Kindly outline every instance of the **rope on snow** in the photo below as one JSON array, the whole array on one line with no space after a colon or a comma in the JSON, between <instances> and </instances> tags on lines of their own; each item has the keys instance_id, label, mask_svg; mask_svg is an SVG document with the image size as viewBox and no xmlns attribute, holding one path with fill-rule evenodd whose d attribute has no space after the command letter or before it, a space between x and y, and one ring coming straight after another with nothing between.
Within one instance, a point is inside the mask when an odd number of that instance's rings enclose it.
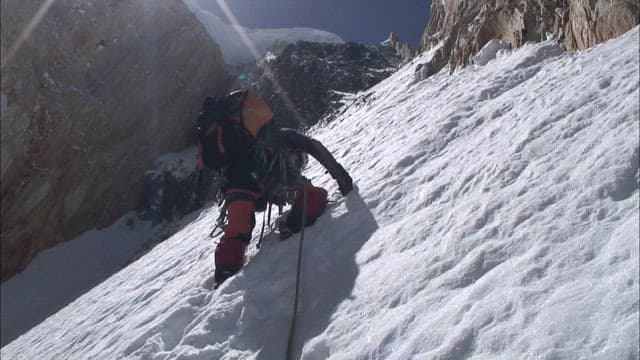
<instances>
[{"instance_id":1,"label":"rope on snow","mask_svg":"<svg viewBox=\"0 0 640 360\"><path fill-rule=\"evenodd\" d=\"M288 340L286 355L286 360L292 360L293 342L294 338L298 312L301 272L302 254L304 238L307 207L307 190L304 186L303 193L302 227L300 234L300 240L298 250L295 291L294 305Z\"/></svg>"}]
</instances>

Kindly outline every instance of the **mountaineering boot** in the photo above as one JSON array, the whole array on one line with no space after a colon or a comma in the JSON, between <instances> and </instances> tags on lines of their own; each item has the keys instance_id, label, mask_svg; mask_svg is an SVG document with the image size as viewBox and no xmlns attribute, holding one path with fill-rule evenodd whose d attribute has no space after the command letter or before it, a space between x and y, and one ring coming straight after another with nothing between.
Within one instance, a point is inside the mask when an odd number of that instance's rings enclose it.
<instances>
[{"instance_id":1,"label":"mountaineering boot","mask_svg":"<svg viewBox=\"0 0 640 360\"><path fill-rule=\"evenodd\" d=\"M237 268L230 264L225 264L220 267L216 267L214 275L214 288L218 288L224 281L235 274L239 271L239 268Z\"/></svg>"},{"instance_id":2,"label":"mountaineering boot","mask_svg":"<svg viewBox=\"0 0 640 360\"><path fill-rule=\"evenodd\" d=\"M215 251L215 267L214 280L217 287L228 278L237 273L243 266L246 243L236 238L223 238L218 244Z\"/></svg>"},{"instance_id":3,"label":"mountaineering boot","mask_svg":"<svg viewBox=\"0 0 640 360\"><path fill-rule=\"evenodd\" d=\"M279 235L280 240L284 240L290 237L294 234L300 232L302 225L302 209L292 209L284 221L278 223ZM320 213L316 216L307 216L305 222L305 227L311 226L315 223L317 219L323 212L326 206L326 202L322 208Z\"/></svg>"},{"instance_id":4,"label":"mountaineering boot","mask_svg":"<svg viewBox=\"0 0 640 360\"><path fill-rule=\"evenodd\" d=\"M299 190L295 200L293 202L291 210L285 220L278 224L281 241L301 231L302 227L302 219L304 203L304 191L307 191L307 203L306 216L304 222L305 227L313 225L322 214L326 207L328 194L326 190L322 188L313 186L310 181L304 179L302 186L303 188Z\"/></svg>"}]
</instances>

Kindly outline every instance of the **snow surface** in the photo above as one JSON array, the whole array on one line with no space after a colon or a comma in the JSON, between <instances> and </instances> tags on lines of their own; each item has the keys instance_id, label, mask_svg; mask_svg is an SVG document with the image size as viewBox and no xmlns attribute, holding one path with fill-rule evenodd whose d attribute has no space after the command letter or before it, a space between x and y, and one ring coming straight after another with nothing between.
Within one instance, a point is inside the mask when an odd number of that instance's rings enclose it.
<instances>
[{"instance_id":1,"label":"snow surface","mask_svg":"<svg viewBox=\"0 0 640 360\"><path fill-rule=\"evenodd\" d=\"M298 41L324 42L331 43L343 43L344 41L341 37L336 34L319 29L309 28L251 29L243 27L239 24L229 24L213 13L201 8L197 0L183 0L188 7L205 27L208 33L220 47L222 52L223 57L228 64L236 64L252 62L256 60L251 50L242 39L241 33L245 33L250 41L257 51L260 56L263 56L274 43L280 41L290 43L294 43Z\"/></svg>"},{"instance_id":2,"label":"snow surface","mask_svg":"<svg viewBox=\"0 0 640 360\"><path fill-rule=\"evenodd\" d=\"M27 268L1 285L1 336L3 346L45 319L118 271L150 247L164 239L195 218L196 213L174 222L167 222L152 227L152 221L143 221L132 211L123 216L110 226L102 230L92 229L72 240L40 252ZM150 172L171 172L175 178L185 178L196 167L195 146L180 152L166 154L156 159L155 166Z\"/></svg>"},{"instance_id":3,"label":"snow surface","mask_svg":"<svg viewBox=\"0 0 640 360\"><path fill-rule=\"evenodd\" d=\"M552 42L528 45L480 66L468 67L448 76L447 69L422 81L415 70L432 54L426 53L371 89L357 95L334 122L313 132L351 172L359 189L343 199L333 192L329 209L305 235L300 316L295 341L296 359L638 359L639 323L639 164L640 132L638 27L620 38L579 53L566 54ZM215 221L216 209L211 207L174 236L5 347L0 352L5 359L283 359L292 309L298 235L280 243L270 233L259 252L252 245L245 268L215 291L211 289L214 242L207 236ZM336 185L315 162L307 172L314 182L335 191ZM258 216L255 236L259 232L262 216Z\"/></svg>"},{"instance_id":4,"label":"snow surface","mask_svg":"<svg viewBox=\"0 0 640 360\"><path fill-rule=\"evenodd\" d=\"M135 213L130 213L121 218L117 222L105 229L88 231L72 241L62 243L54 247L40 252L24 271L16 275L2 284L1 299L2 339L11 339L31 328L101 282L126 265L127 259L131 258L154 233L150 222L138 222L127 225L127 219L136 219Z\"/></svg>"},{"instance_id":5,"label":"snow surface","mask_svg":"<svg viewBox=\"0 0 640 360\"><path fill-rule=\"evenodd\" d=\"M488 42L482 47L478 53L473 56L474 64L481 65L486 65L490 61L495 59L500 51L508 50L511 47L509 43L503 40L493 39Z\"/></svg>"}]
</instances>

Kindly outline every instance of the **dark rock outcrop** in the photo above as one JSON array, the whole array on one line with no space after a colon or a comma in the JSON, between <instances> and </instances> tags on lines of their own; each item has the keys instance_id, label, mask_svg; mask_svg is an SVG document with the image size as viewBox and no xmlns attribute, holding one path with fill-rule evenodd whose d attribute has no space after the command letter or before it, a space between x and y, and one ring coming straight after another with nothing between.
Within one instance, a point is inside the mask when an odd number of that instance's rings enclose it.
<instances>
[{"instance_id":1,"label":"dark rock outcrop","mask_svg":"<svg viewBox=\"0 0 640 360\"><path fill-rule=\"evenodd\" d=\"M417 54L417 49L412 48L409 44L401 42L399 38L395 33L391 32L387 40L386 40L381 44L390 46L395 49L396 53L402 58L403 62L406 62L414 58Z\"/></svg>"},{"instance_id":2,"label":"dark rock outcrop","mask_svg":"<svg viewBox=\"0 0 640 360\"><path fill-rule=\"evenodd\" d=\"M192 122L205 95L224 92L226 74L220 51L202 26L181 0L136 1L132 0L81 1L61 0L52 3L33 0L1 2L2 89L2 234L2 281L21 270L40 250L74 237L87 230L107 226L125 212L136 207L140 201L146 171L158 156L181 148L192 143ZM21 43L21 35L39 9L44 10L42 19Z\"/></svg>"},{"instance_id":3,"label":"dark rock outcrop","mask_svg":"<svg viewBox=\"0 0 640 360\"><path fill-rule=\"evenodd\" d=\"M473 55L492 39L502 40L510 44L513 49L529 41L537 42L551 37L563 43L569 51L584 49L620 35L631 29L639 23L639 6L637 0L454 0L447 1L431 1L431 17L421 42L421 51L439 47L431 63L432 73L448 65L451 71L458 67L471 64Z\"/></svg>"},{"instance_id":4,"label":"dark rock outcrop","mask_svg":"<svg viewBox=\"0 0 640 360\"><path fill-rule=\"evenodd\" d=\"M384 45L367 46L355 43L336 44L300 42L294 44L281 44L271 49L266 58L264 73L257 83L258 92L270 105L276 115L276 123L282 126L298 128L310 126L316 123L334 107L338 105L343 93L353 93L370 88L397 70L403 59L392 46Z\"/></svg>"}]
</instances>

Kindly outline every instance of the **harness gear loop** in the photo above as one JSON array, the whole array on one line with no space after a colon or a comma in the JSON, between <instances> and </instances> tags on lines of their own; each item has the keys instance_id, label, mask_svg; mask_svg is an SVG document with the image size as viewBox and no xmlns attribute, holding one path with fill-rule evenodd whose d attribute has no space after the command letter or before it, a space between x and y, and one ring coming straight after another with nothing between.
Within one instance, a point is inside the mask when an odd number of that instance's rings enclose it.
<instances>
[{"instance_id":1,"label":"harness gear loop","mask_svg":"<svg viewBox=\"0 0 640 360\"><path fill-rule=\"evenodd\" d=\"M216 224L210 234L209 233L210 238L214 238L220 234L222 233L226 221L227 209L227 201L224 201L224 204L220 210L220 214L217 220L216 219ZM217 229L221 229L219 233L215 233Z\"/></svg>"}]
</instances>

